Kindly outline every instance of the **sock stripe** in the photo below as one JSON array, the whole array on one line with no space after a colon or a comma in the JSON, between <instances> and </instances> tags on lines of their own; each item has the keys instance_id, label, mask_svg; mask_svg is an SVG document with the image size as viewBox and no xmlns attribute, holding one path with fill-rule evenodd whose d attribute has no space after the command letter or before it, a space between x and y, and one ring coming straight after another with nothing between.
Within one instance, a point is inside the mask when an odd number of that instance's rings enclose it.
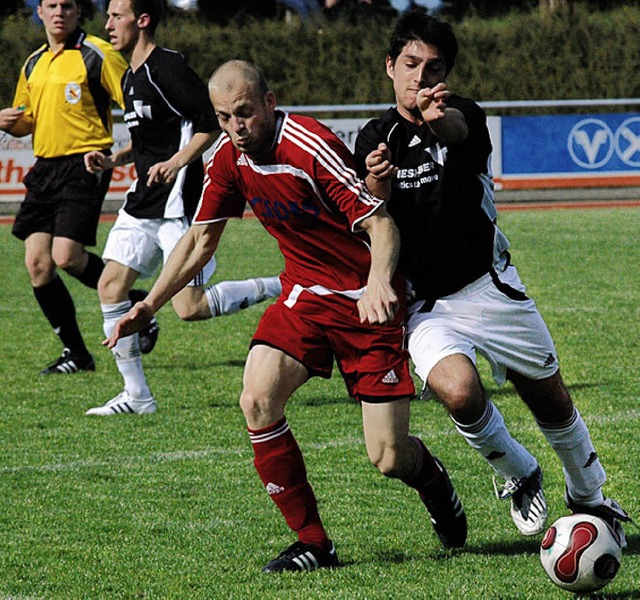
<instances>
[{"instance_id":1,"label":"sock stripe","mask_svg":"<svg viewBox=\"0 0 640 600\"><path fill-rule=\"evenodd\" d=\"M537 421L538 426L543 430L560 430L567 429L571 427L575 424L578 419L579 414L575 406L571 417L567 421L560 423L545 423Z\"/></svg>"},{"instance_id":2,"label":"sock stripe","mask_svg":"<svg viewBox=\"0 0 640 600\"><path fill-rule=\"evenodd\" d=\"M267 442L277 438L287 433L290 429L287 421L285 420L273 429L269 428L268 432L263 430L255 431L249 430L249 437L252 444L257 444Z\"/></svg>"},{"instance_id":3,"label":"sock stripe","mask_svg":"<svg viewBox=\"0 0 640 600\"><path fill-rule=\"evenodd\" d=\"M475 434L484 429L492 418L494 410L494 406L491 401L487 401L485 412L479 420L470 424L462 424L452 419L459 430L471 434Z\"/></svg>"}]
</instances>

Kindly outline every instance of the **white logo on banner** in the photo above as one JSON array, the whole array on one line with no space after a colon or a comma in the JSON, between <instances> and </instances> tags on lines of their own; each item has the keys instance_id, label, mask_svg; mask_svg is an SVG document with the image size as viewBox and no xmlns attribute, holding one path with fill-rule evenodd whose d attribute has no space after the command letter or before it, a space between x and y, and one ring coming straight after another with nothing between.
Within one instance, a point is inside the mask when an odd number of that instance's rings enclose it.
<instances>
[{"instance_id":1,"label":"white logo on banner","mask_svg":"<svg viewBox=\"0 0 640 600\"><path fill-rule=\"evenodd\" d=\"M616 132L615 141L616 151L621 160L626 164L636 167L640 166L640 117L634 117L626 120L622 123Z\"/></svg>"},{"instance_id":2,"label":"white logo on banner","mask_svg":"<svg viewBox=\"0 0 640 600\"><path fill-rule=\"evenodd\" d=\"M588 118L577 123L572 129L569 135L567 145L571 157L575 163L585 168L594 169L604 165L610 158L614 150L614 136L607 124L600 119Z\"/></svg>"},{"instance_id":3,"label":"white logo on banner","mask_svg":"<svg viewBox=\"0 0 640 600\"><path fill-rule=\"evenodd\" d=\"M619 126L614 134L610 127L602 119L588 118L580 121L572 129L568 137L567 148L574 162L584 168L593 169L603 166L609 161L614 151L621 161L632 167L640 167L640 117L633 117L626 120Z\"/></svg>"}]
</instances>

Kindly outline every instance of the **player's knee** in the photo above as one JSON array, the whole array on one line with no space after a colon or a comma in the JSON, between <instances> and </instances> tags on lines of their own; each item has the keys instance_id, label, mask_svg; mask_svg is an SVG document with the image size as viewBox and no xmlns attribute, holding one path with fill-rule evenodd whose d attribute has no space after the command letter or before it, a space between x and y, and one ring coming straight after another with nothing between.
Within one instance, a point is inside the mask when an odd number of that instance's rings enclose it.
<instances>
[{"instance_id":1,"label":"player's knee","mask_svg":"<svg viewBox=\"0 0 640 600\"><path fill-rule=\"evenodd\" d=\"M97 290L100 301L103 304L115 304L127 298L128 290L126 290L124 282L117 277L111 275L106 271L104 271L98 282Z\"/></svg>"},{"instance_id":2,"label":"player's knee","mask_svg":"<svg viewBox=\"0 0 640 600\"><path fill-rule=\"evenodd\" d=\"M240 406L247 422L248 426L252 429L257 429L269 426L282 417L282 414L268 396L245 388L242 393L240 399Z\"/></svg>"},{"instance_id":3,"label":"player's knee","mask_svg":"<svg viewBox=\"0 0 640 600\"><path fill-rule=\"evenodd\" d=\"M44 255L31 256L27 255L25 258L25 266L29 274L32 284L37 287L47 284L53 279L55 271L55 264L50 256Z\"/></svg>"},{"instance_id":4,"label":"player's knee","mask_svg":"<svg viewBox=\"0 0 640 600\"><path fill-rule=\"evenodd\" d=\"M197 321L209 318L211 317L211 312L206 301L203 294L197 295L193 294L190 288L185 288L173 299L172 304L174 311L179 318L184 321Z\"/></svg>"},{"instance_id":5,"label":"player's knee","mask_svg":"<svg viewBox=\"0 0 640 600\"><path fill-rule=\"evenodd\" d=\"M383 476L391 478L396 478L401 477L399 455L397 449L389 446L383 446L368 452L371 463L380 471Z\"/></svg>"},{"instance_id":6,"label":"player's knee","mask_svg":"<svg viewBox=\"0 0 640 600\"><path fill-rule=\"evenodd\" d=\"M464 422L468 421L468 417L482 411L485 403L485 395L483 389L475 380L467 378L460 379L452 379L429 382L429 387L437 396L448 411L455 419Z\"/></svg>"},{"instance_id":7,"label":"player's knee","mask_svg":"<svg viewBox=\"0 0 640 600\"><path fill-rule=\"evenodd\" d=\"M80 273L85 265L83 265L83 257L71 252L54 248L52 255L53 260L57 267L58 267L71 275L75 275Z\"/></svg>"},{"instance_id":8,"label":"player's knee","mask_svg":"<svg viewBox=\"0 0 640 600\"><path fill-rule=\"evenodd\" d=\"M195 321L202 320L203 317L197 307L187 304L179 304L175 303L174 306L174 310L176 314L181 320L189 322L190 321Z\"/></svg>"}]
</instances>

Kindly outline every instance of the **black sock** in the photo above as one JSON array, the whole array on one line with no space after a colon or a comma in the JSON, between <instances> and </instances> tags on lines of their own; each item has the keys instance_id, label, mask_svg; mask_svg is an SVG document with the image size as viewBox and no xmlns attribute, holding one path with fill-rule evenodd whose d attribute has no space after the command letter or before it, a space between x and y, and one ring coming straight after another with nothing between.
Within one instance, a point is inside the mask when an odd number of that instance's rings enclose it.
<instances>
[{"instance_id":1,"label":"black sock","mask_svg":"<svg viewBox=\"0 0 640 600\"><path fill-rule=\"evenodd\" d=\"M68 348L73 356L85 356L89 354L79 329L76 317L75 305L61 277L57 276L50 283L33 289L34 295L44 314L50 323L55 332L60 338L65 348Z\"/></svg>"},{"instance_id":2,"label":"black sock","mask_svg":"<svg viewBox=\"0 0 640 600\"><path fill-rule=\"evenodd\" d=\"M93 289L97 289L98 281L104 269L104 263L102 259L95 254L88 252L88 262L84 272L76 277L78 280L86 286Z\"/></svg>"},{"instance_id":3,"label":"black sock","mask_svg":"<svg viewBox=\"0 0 640 600\"><path fill-rule=\"evenodd\" d=\"M148 294L148 292L144 290L140 289L131 289L128 295L129 299L132 303L132 305L136 303L144 300Z\"/></svg>"},{"instance_id":4,"label":"black sock","mask_svg":"<svg viewBox=\"0 0 640 600\"><path fill-rule=\"evenodd\" d=\"M402 479L403 483L421 492L426 484L430 483L439 472L431 454L424 444L419 438L411 436L411 438L418 447L418 459L413 473Z\"/></svg>"}]
</instances>

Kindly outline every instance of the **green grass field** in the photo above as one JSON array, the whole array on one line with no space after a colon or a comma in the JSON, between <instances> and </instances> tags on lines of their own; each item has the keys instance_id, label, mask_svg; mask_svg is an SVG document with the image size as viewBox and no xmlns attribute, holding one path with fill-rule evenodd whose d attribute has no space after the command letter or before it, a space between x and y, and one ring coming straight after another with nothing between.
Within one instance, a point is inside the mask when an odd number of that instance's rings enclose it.
<instances>
[{"instance_id":1,"label":"green grass field","mask_svg":"<svg viewBox=\"0 0 640 600\"><path fill-rule=\"evenodd\" d=\"M416 494L396 481L386 480L367 462L358 406L348 400L341 379L311 381L291 399L286 416L302 447L327 529L335 541L343 567L338 570L276 576L259 573L263 564L294 540L252 469L252 455L238 401L247 346L264 304L234 316L199 323L183 324L168 307L160 312L162 331L156 351L144 359L147 375L160 407L156 415L88 418L83 411L113 397L122 387L110 353L101 347L102 327L96 294L67 277L88 343L97 360L97 373L43 378L36 373L59 353L59 345L35 304L22 261L22 245L10 235L10 226L1 225L2 283L0 290L1 357L0 466L0 598L298 599L303 598L379 599L549 599L570 597L547 579L538 560L539 537L521 538L510 520L508 503L494 499L490 468L461 440L437 402L414 402L412 428L446 464L467 510L470 532L465 550L448 553L441 549ZM588 425L609 479L605 490L640 520L639 430L640 208L503 212L500 224L513 243L513 258L555 337L566 381ZM276 246L254 219L230 223L218 254L217 280L278 273L282 265ZM551 521L567 513L562 500L564 484L559 463L511 387L495 388L483 363L480 368L492 398L503 412L513 433L535 453L543 468ZM629 545L618 577L597 598L640 598L640 530L628 528ZM100 227L100 243L104 242L109 224Z\"/></svg>"}]
</instances>

